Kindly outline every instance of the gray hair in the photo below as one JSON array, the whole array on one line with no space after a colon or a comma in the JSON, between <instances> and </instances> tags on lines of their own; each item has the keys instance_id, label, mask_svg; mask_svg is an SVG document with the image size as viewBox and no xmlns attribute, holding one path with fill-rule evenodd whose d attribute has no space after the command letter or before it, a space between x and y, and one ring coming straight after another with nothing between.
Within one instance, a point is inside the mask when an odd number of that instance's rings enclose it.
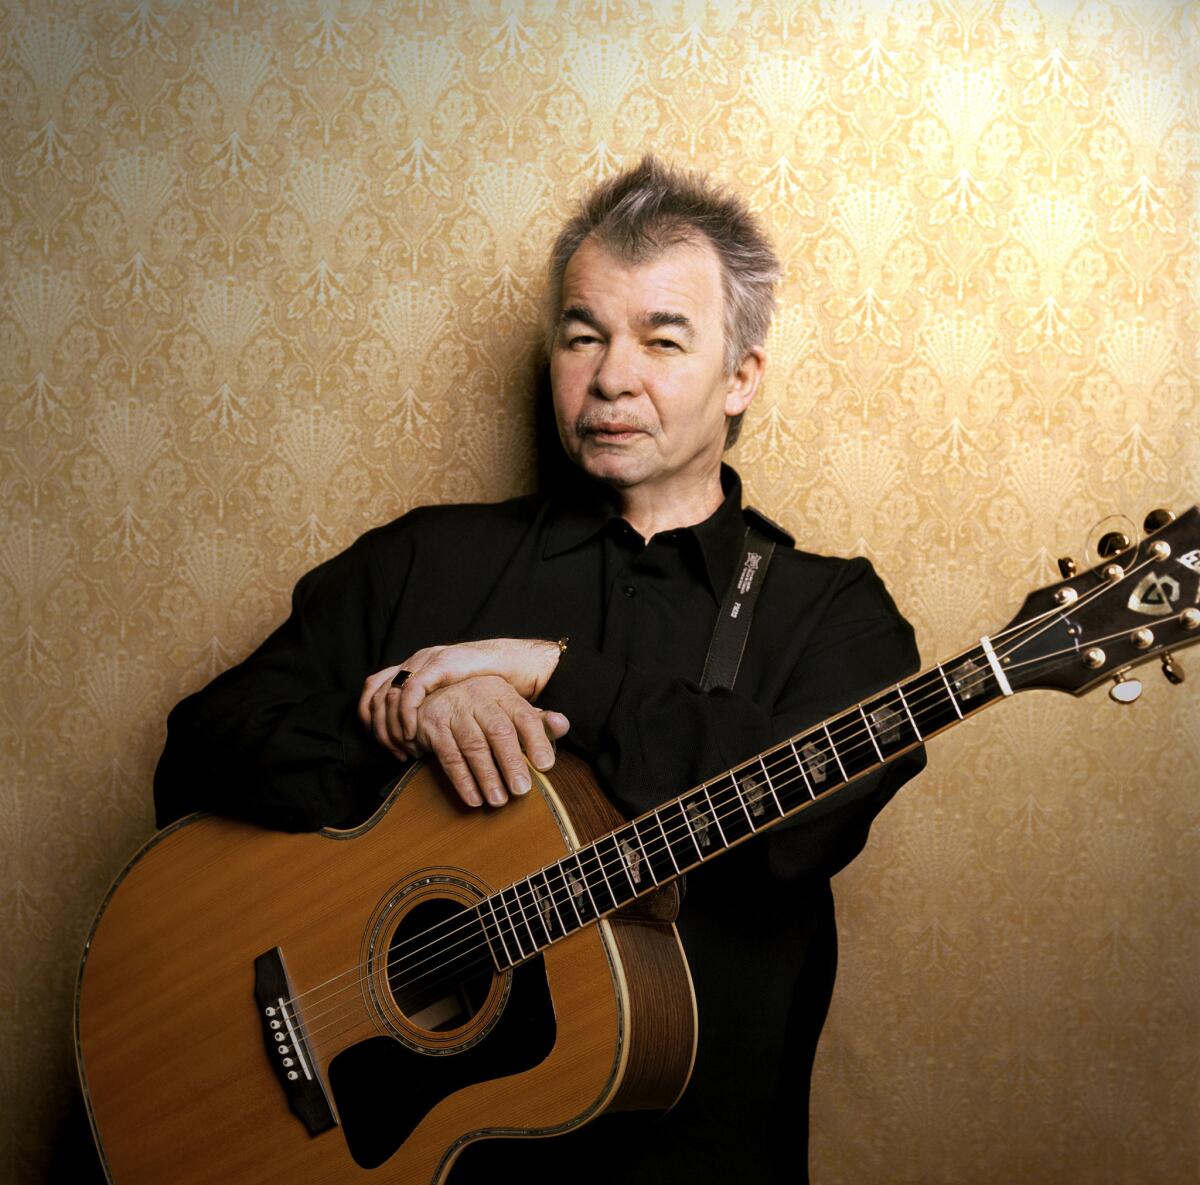
<instances>
[{"instance_id":1,"label":"gray hair","mask_svg":"<svg viewBox=\"0 0 1200 1185\"><path fill-rule=\"evenodd\" d=\"M712 244L720 260L724 301L724 361L727 375L733 373L751 348L764 345L775 305L774 292L781 266L772 245L746 204L738 197L699 174L678 170L647 154L636 166L605 181L584 197L576 214L565 225L551 250L546 308L546 344L551 349L560 314L563 276L570 259L589 236L620 259L635 264L654 259L673 246L703 238ZM737 440L741 415L730 420L725 447Z\"/></svg>"}]
</instances>

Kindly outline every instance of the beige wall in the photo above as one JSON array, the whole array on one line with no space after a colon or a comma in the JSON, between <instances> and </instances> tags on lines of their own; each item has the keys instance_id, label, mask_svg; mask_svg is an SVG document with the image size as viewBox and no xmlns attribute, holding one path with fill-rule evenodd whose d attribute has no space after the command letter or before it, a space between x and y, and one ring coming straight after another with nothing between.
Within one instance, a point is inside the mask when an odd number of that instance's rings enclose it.
<instances>
[{"instance_id":1,"label":"beige wall","mask_svg":"<svg viewBox=\"0 0 1200 1185\"><path fill-rule=\"evenodd\" d=\"M372 524L416 503L507 495L530 486L530 378L541 255L579 188L647 149L715 172L745 191L773 229L787 266L766 391L735 454L754 500L814 550L869 553L915 626L929 661L998 626L1106 514L1188 505L1200 493L1197 175L1200 5L1159 0L828 0L821 4L606 0L402 4L7 0L0 6L0 522L2 893L0 1179L40 1181L70 1087L70 997L80 941L107 882L150 828L149 781L169 705L247 651L281 613L296 577ZM882 817L867 853L838 882L844 965L815 1080L813 1162L816 1185L1050 1183L1172 1185L1197 1180L1199 1153L1200 679L1174 690L1151 668L1136 706L1036 692L1004 705L934 745L930 771Z\"/></svg>"}]
</instances>

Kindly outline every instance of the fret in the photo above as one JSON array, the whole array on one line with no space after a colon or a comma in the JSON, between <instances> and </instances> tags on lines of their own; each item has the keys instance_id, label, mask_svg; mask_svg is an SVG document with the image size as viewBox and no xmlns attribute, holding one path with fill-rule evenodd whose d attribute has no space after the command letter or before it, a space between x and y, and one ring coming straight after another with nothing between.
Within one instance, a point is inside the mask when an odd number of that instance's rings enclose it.
<instances>
[{"instance_id":1,"label":"fret","mask_svg":"<svg viewBox=\"0 0 1200 1185\"><path fill-rule=\"evenodd\" d=\"M936 669L940 675L948 696L959 720L963 719L963 714L954 695L953 691L949 682L941 665L938 663Z\"/></svg>"},{"instance_id":2,"label":"fret","mask_svg":"<svg viewBox=\"0 0 1200 1185\"><path fill-rule=\"evenodd\" d=\"M869 720L861 704L859 704L858 711L862 720L880 763L884 760L882 752L876 739Z\"/></svg>"},{"instance_id":3,"label":"fret","mask_svg":"<svg viewBox=\"0 0 1200 1185\"><path fill-rule=\"evenodd\" d=\"M567 900L576 918L577 924L576 928L582 927L584 923L583 917L579 910L575 894L572 890L572 881L568 877L561 860L555 866L562 881Z\"/></svg>"},{"instance_id":4,"label":"fret","mask_svg":"<svg viewBox=\"0 0 1200 1185\"><path fill-rule=\"evenodd\" d=\"M869 732L865 736L859 715L856 711L848 711L831 722L833 732L837 735L839 747L837 753L839 766L846 781L851 781L875 767L879 763Z\"/></svg>"},{"instance_id":5,"label":"fret","mask_svg":"<svg viewBox=\"0 0 1200 1185\"><path fill-rule=\"evenodd\" d=\"M723 846L727 848L730 845L720 821L720 815L714 805L706 783L701 785L701 790L704 795L711 817L719 835Z\"/></svg>"},{"instance_id":6,"label":"fret","mask_svg":"<svg viewBox=\"0 0 1200 1185\"><path fill-rule=\"evenodd\" d=\"M530 920L530 914L526 912L526 904L521 891L522 887L528 883L525 881L519 881L512 888L512 892L529 936L533 954L542 948ZM528 905L532 911L534 900L531 893Z\"/></svg>"},{"instance_id":7,"label":"fret","mask_svg":"<svg viewBox=\"0 0 1200 1185\"><path fill-rule=\"evenodd\" d=\"M814 791L805 768L805 764L796 748L796 744L794 738L788 742L794 759L799 770L805 787L809 795L811 800L815 801L817 797Z\"/></svg>"},{"instance_id":8,"label":"fret","mask_svg":"<svg viewBox=\"0 0 1200 1185\"><path fill-rule=\"evenodd\" d=\"M491 913L497 936L504 951L505 959L509 967L515 966L517 961L512 958L511 953L505 940L503 930L500 925L498 916L496 913L494 901L492 897L487 897L480 903L487 905Z\"/></svg>"},{"instance_id":9,"label":"fret","mask_svg":"<svg viewBox=\"0 0 1200 1185\"><path fill-rule=\"evenodd\" d=\"M729 777L734 794L747 822L748 830L747 834L751 834L756 830L747 804L739 783L735 775L731 773Z\"/></svg>"},{"instance_id":10,"label":"fret","mask_svg":"<svg viewBox=\"0 0 1200 1185\"><path fill-rule=\"evenodd\" d=\"M691 791L680 799L682 810L696 845L698 854L703 861L714 849L714 835L715 821L711 803L702 787L699 791Z\"/></svg>"},{"instance_id":11,"label":"fret","mask_svg":"<svg viewBox=\"0 0 1200 1185\"><path fill-rule=\"evenodd\" d=\"M957 703L948 687L944 674L940 669L935 668L910 680L906 685L906 698L923 739L927 739L933 734L958 723L962 716Z\"/></svg>"},{"instance_id":12,"label":"fret","mask_svg":"<svg viewBox=\"0 0 1200 1185\"><path fill-rule=\"evenodd\" d=\"M607 913L618 906L618 901L609 881L598 843L580 850L577 856L582 866L586 866L585 878L593 893L593 902L596 906L598 915ZM595 866L583 864L589 859ZM596 880L595 873L598 868L600 879Z\"/></svg>"},{"instance_id":13,"label":"fret","mask_svg":"<svg viewBox=\"0 0 1200 1185\"><path fill-rule=\"evenodd\" d=\"M514 891L518 905L531 939L534 953L541 950L545 943L539 941L531 919L539 917L536 907L536 898L532 890L532 883L527 878L515 884ZM526 887L529 891L527 901L522 891ZM546 932L548 941L550 935Z\"/></svg>"},{"instance_id":14,"label":"fret","mask_svg":"<svg viewBox=\"0 0 1200 1185\"><path fill-rule=\"evenodd\" d=\"M704 857L695 831L689 818L685 807L680 804L679 813L696 854L698 860L702 861Z\"/></svg>"},{"instance_id":15,"label":"fret","mask_svg":"<svg viewBox=\"0 0 1200 1185\"><path fill-rule=\"evenodd\" d=\"M780 801L764 759L764 755L760 755L758 760L767 783L768 789L781 817L786 813Z\"/></svg>"},{"instance_id":16,"label":"fret","mask_svg":"<svg viewBox=\"0 0 1200 1185\"><path fill-rule=\"evenodd\" d=\"M528 878L534 901L534 906L547 936L547 944L553 943L565 935L566 931L545 874L545 869ZM534 876L541 876L542 886L537 885ZM557 931L554 925L557 921Z\"/></svg>"},{"instance_id":17,"label":"fret","mask_svg":"<svg viewBox=\"0 0 1200 1185\"><path fill-rule=\"evenodd\" d=\"M849 781L848 777L840 756L835 746L827 724L823 724L822 726L831 751L839 768L843 781Z\"/></svg>"},{"instance_id":18,"label":"fret","mask_svg":"<svg viewBox=\"0 0 1200 1185\"><path fill-rule=\"evenodd\" d=\"M579 854L578 852L574 854L575 865L578 871L582 889L591 905L593 912L593 918L599 917L601 912L597 905Z\"/></svg>"},{"instance_id":19,"label":"fret","mask_svg":"<svg viewBox=\"0 0 1200 1185\"><path fill-rule=\"evenodd\" d=\"M707 784L714 809L714 816L720 820L721 828L726 847L753 833L754 828L733 773L727 772Z\"/></svg>"},{"instance_id":20,"label":"fret","mask_svg":"<svg viewBox=\"0 0 1200 1185\"><path fill-rule=\"evenodd\" d=\"M752 775L746 772L744 766L735 771L737 782L744 807L748 813L752 828L755 832L773 819L768 816L768 805L774 796L773 791L769 789L769 781L756 772ZM783 814L781 807L779 817Z\"/></svg>"},{"instance_id":21,"label":"fret","mask_svg":"<svg viewBox=\"0 0 1200 1185\"><path fill-rule=\"evenodd\" d=\"M637 896L637 891L629 880L623 853L620 848L614 832L596 841L594 845L601 856L602 866L609 875L609 889L617 908ZM625 873L624 881L618 875L618 869Z\"/></svg>"},{"instance_id":22,"label":"fret","mask_svg":"<svg viewBox=\"0 0 1200 1185\"><path fill-rule=\"evenodd\" d=\"M483 906L488 905L488 899L484 898L475 906L475 911L479 919L480 925L497 971L505 970L505 965L501 962L491 935L488 930L488 926L483 913ZM495 921L493 916L493 928L495 928ZM500 937L497 929L496 938Z\"/></svg>"},{"instance_id":23,"label":"fret","mask_svg":"<svg viewBox=\"0 0 1200 1185\"><path fill-rule=\"evenodd\" d=\"M655 872L652 862L647 855L646 849L640 835L637 820L635 820L629 825L632 827L637 846L646 869L649 873L654 885L656 886L661 882Z\"/></svg>"},{"instance_id":24,"label":"fret","mask_svg":"<svg viewBox=\"0 0 1200 1185\"><path fill-rule=\"evenodd\" d=\"M910 709L907 699L904 694L903 687L898 684L896 691L907 715L918 740L919 741L924 740Z\"/></svg>"},{"instance_id":25,"label":"fret","mask_svg":"<svg viewBox=\"0 0 1200 1185\"><path fill-rule=\"evenodd\" d=\"M667 853L677 875L681 870L673 851L659 811L655 810L653 813L660 832L662 834Z\"/></svg>"},{"instance_id":26,"label":"fret","mask_svg":"<svg viewBox=\"0 0 1200 1185\"><path fill-rule=\"evenodd\" d=\"M820 732L814 730L797 739L802 742L799 752L799 758L815 797L819 797L834 787L836 783L830 781L831 754L824 748Z\"/></svg>"},{"instance_id":27,"label":"fret","mask_svg":"<svg viewBox=\"0 0 1200 1185\"><path fill-rule=\"evenodd\" d=\"M614 833L614 841L625 877L630 887L631 895L635 897L642 891L639 886L645 861L635 824L629 824Z\"/></svg>"},{"instance_id":28,"label":"fret","mask_svg":"<svg viewBox=\"0 0 1200 1185\"><path fill-rule=\"evenodd\" d=\"M600 846L605 840L606 836L601 836L592 846L592 851L595 855L596 864L600 865L600 875L604 880L605 891L612 902L612 909L616 909L620 903L620 899L612 887L612 882L608 877L607 862ZM599 884L595 891L599 891ZM615 867L612 872L617 872ZM604 913L608 913L607 907Z\"/></svg>"},{"instance_id":29,"label":"fret","mask_svg":"<svg viewBox=\"0 0 1200 1185\"><path fill-rule=\"evenodd\" d=\"M975 648L958 657L949 671L949 677L957 702L965 706L968 711L974 711L1000 696L1011 693L1007 679L994 659L994 654L989 656L990 642L984 639L985 644Z\"/></svg>"},{"instance_id":30,"label":"fret","mask_svg":"<svg viewBox=\"0 0 1200 1185\"><path fill-rule=\"evenodd\" d=\"M541 871L542 880L545 886L548 899L563 936L568 932L568 927L564 921L560 910L558 904L555 893L545 869Z\"/></svg>"},{"instance_id":31,"label":"fret","mask_svg":"<svg viewBox=\"0 0 1200 1185\"><path fill-rule=\"evenodd\" d=\"M870 726L872 740L881 761L887 761L900 752L920 742L922 738L898 688L893 688L864 703L860 708Z\"/></svg>"},{"instance_id":32,"label":"fret","mask_svg":"<svg viewBox=\"0 0 1200 1185\"><path fill-rule=\"evenodd\" d=\"M511 908L506 895L513 893L513 886L508 886L500 891L497 895L505 914L509 921L513 938L521 960L528 956L522 943L522 938L518 924L514 920L515 912L519 907L519 901L515 901ZM532 939L532 930L529 934L531 950L527 953L531 955L537 946ZM523 918L523 914L519 915Z\"/></svg>"}]
</instances>

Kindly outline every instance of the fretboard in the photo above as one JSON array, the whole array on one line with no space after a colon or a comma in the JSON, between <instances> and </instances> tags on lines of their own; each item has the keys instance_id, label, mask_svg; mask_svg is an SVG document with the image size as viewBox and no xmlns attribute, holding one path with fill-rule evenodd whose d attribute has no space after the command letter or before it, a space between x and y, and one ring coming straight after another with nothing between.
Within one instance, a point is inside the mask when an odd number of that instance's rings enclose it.
<instances>
[{"instance_id":1,"label":"fretboard","mask_svg":"<svg viewBox=\"0 0 1200 1185\"><path fill-rule=\"evenodd\" d=\"M619 827L573 853L490 895L475 906L496 967L501 971L526 960L553 943L671 881L909 751L1011 692L986 638L980 645L880 692Z\"/></svg>"}]
</instances>

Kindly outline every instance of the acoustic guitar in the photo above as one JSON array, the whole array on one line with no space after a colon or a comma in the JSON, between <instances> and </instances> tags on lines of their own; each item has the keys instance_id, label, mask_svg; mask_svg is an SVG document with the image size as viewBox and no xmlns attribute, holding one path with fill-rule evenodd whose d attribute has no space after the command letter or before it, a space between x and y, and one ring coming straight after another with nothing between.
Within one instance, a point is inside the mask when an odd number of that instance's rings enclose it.
<instances>
[{"instance_id":1,"label":"acoustic guitar","mask_svg":"<svg viewBox=\"0 0 1200 1185\"><path fill-rule=\"evenodd\" d=\"M686 1087L696 1046L696 1017L688 968L674 928L671 894L679 877L1015 692L1040 687L1081 694L1110 678L1116 700L1136 698L1131 668L1157 656L1172 683L1183 679L1170 652L1200 640L1200 511L1194 506L1177 520L1156 511L1140 544L1108 537L1105 563L1031 594L1008 626L943 662L879 692L629 822L619 818L582 763L562 755L549 777L535 774L535 791L495 814L464 808L433 766L413 766L371 819L357 829L286 835L207 815L190 816L156 835L121 873L99 910L85 947L76 997L76 1044L80 1076L98 1149L114 1185L312 1185L370 1180L385 1185L439 1185L466 1144L483 1138L552 1136L576 1128L605 1111L669 1107Z\"/></svg>"}]
</instances>

